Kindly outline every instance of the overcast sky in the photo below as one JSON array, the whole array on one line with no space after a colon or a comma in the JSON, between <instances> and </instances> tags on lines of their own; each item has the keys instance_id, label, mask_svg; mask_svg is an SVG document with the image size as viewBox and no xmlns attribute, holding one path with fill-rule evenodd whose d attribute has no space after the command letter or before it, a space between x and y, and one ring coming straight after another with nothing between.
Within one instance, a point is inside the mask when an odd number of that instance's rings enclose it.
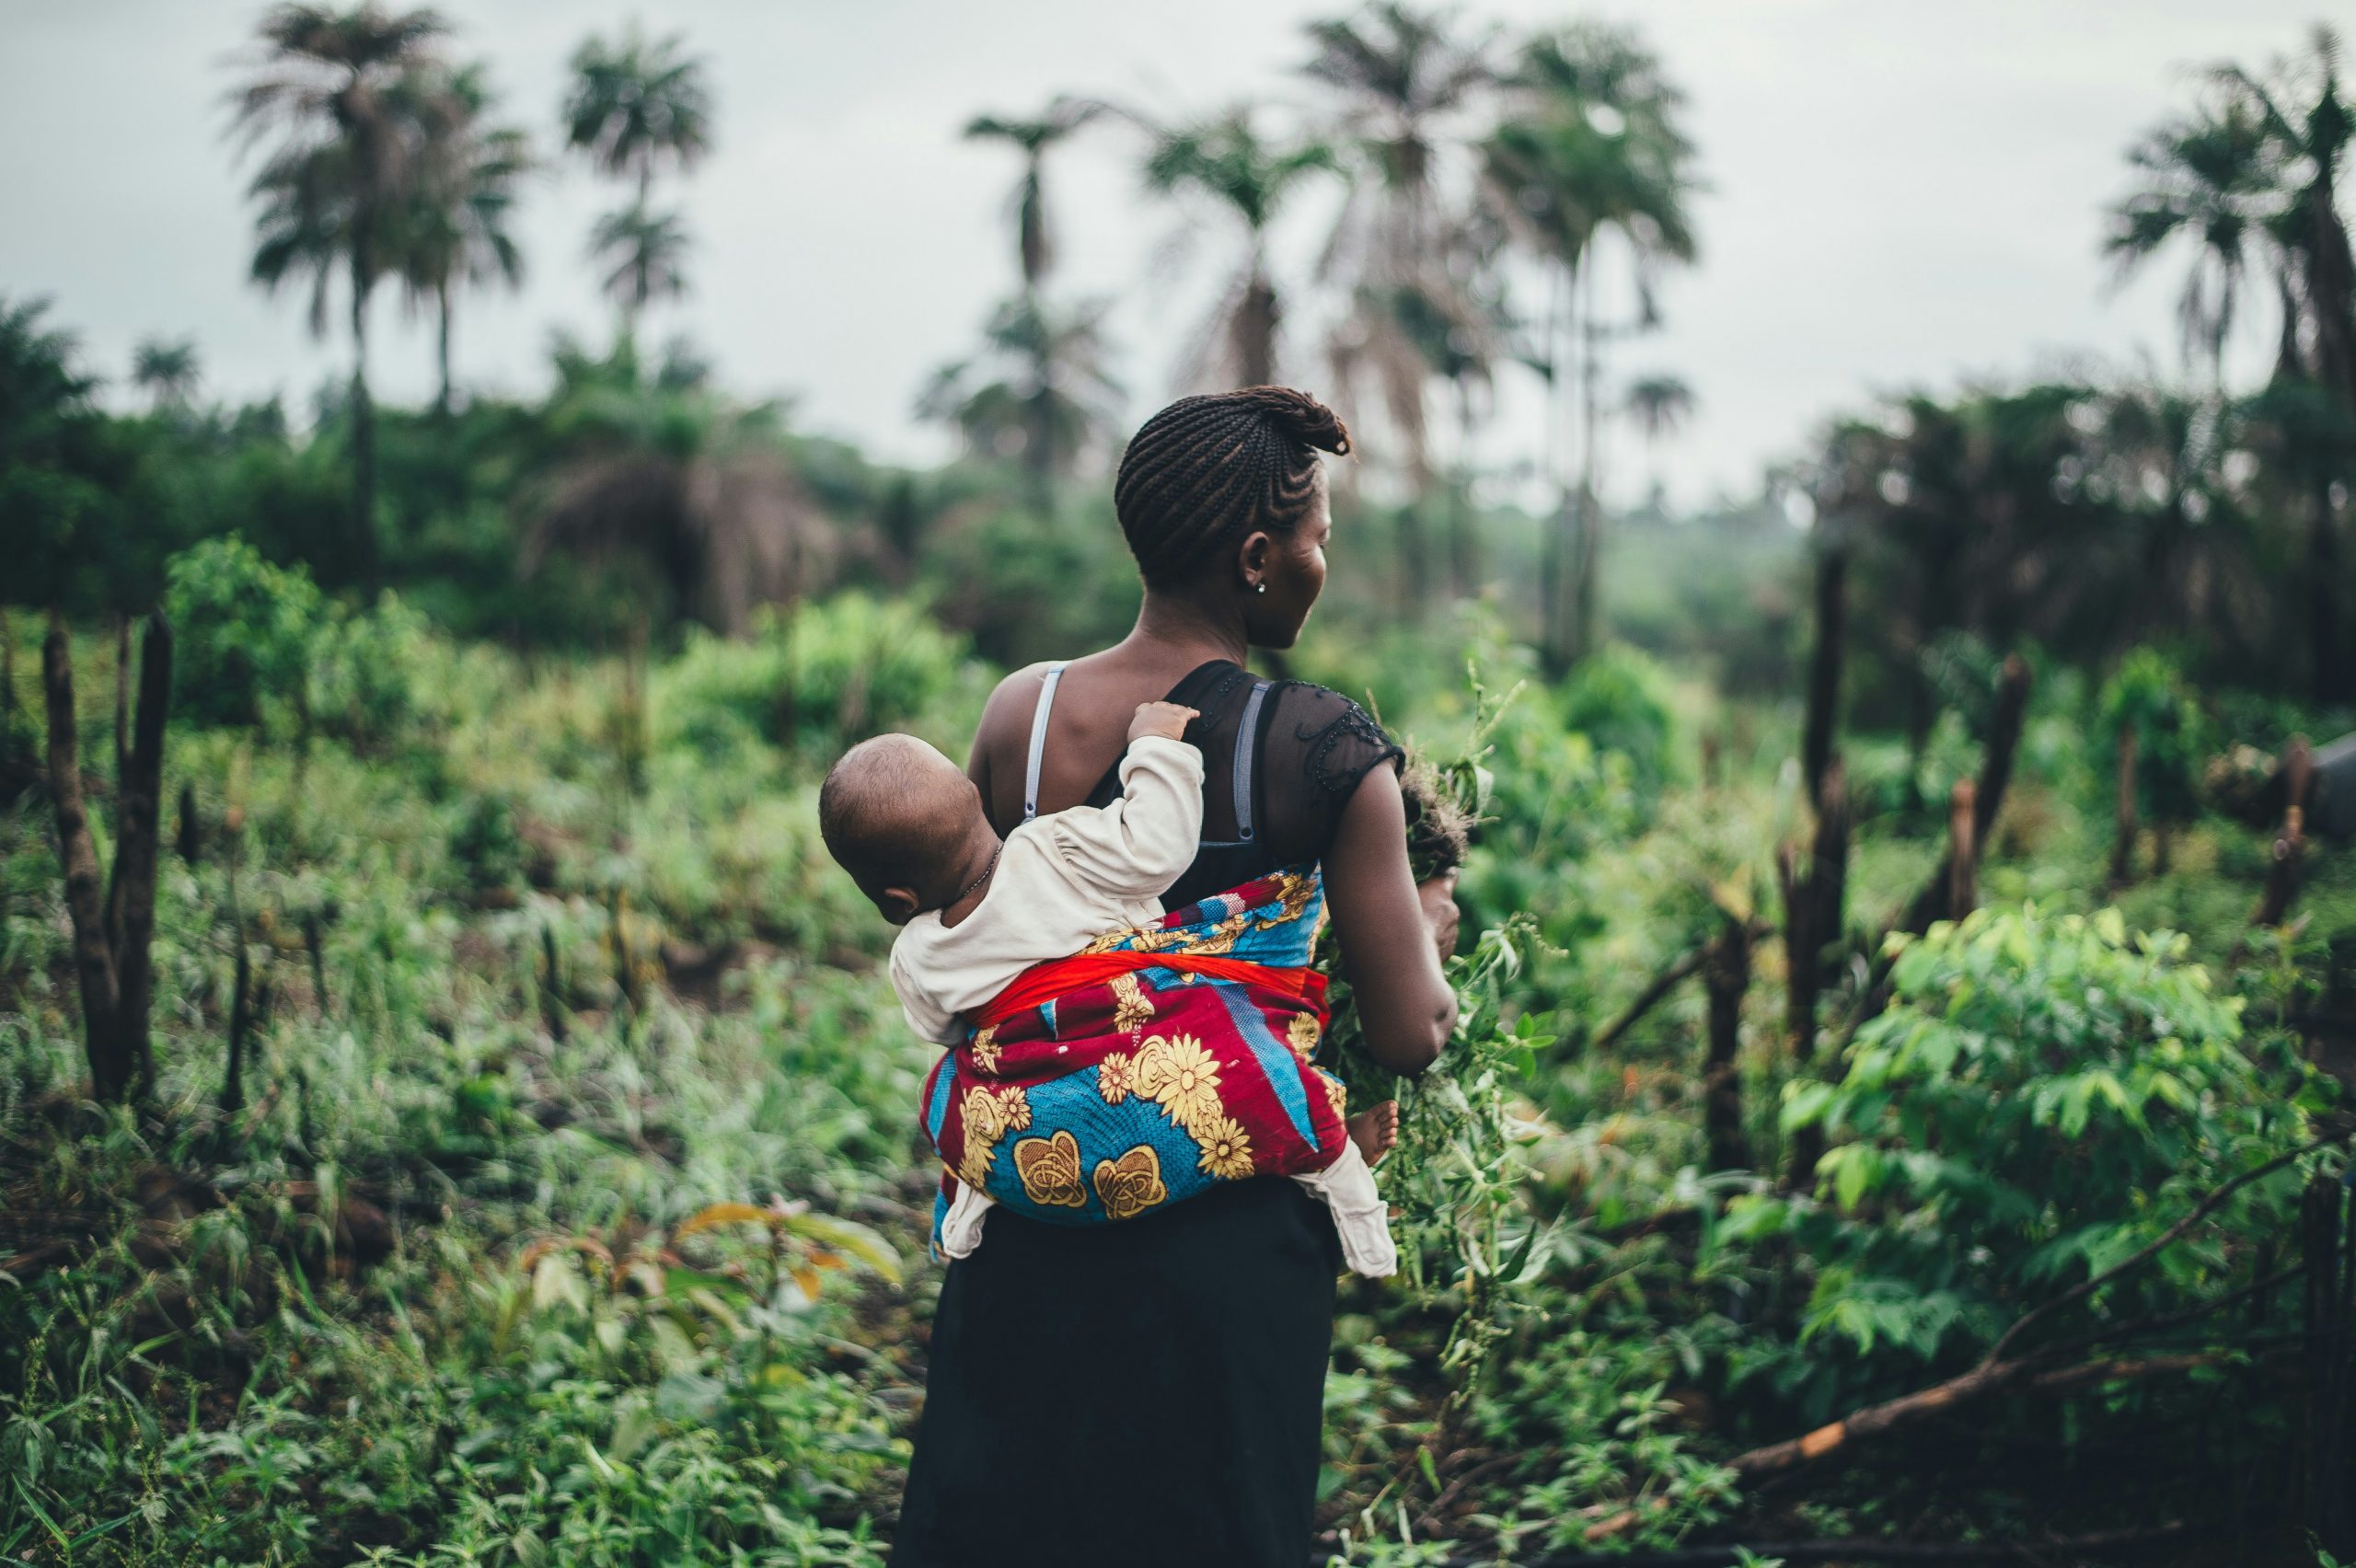
<instances>
[{"instance_id":1,"label":"overcast sky","mask_svg":"<svg viewBox=\"0 0 2356 1568\"><path fill-rule=\"evenodd\" d=\"M1493 0L1464 14L1521 29L1599 14L1638 22L1687 90L1707 194L1696 204L1703 259L1666 290L1667 329L1619 351L1615 372L1673 371L1696 389L1698 416L1649 460L1623 438L1611 469L1627 495L1656 462L1680 502L1754 490L1763 466L1797 452L1827 415L1897 388L2018 376L2063 362L2177 369L2173 265L2120 293L2098 256L2103 205L2123 189L2123 148L2186 93L2187 68L2226 55L2259 63L2297 46L2319 12L2311 0L1607 0L1581 6ZM965 349L1014 280L1006 199L1016 167L1010 149L958 139L976 111L1031 112L1058 90L1099 93L1169 113L1257 97L1302 104L1300 20L1342 9L1340 0L722 0L651 8L585 0L446 0L458 53L488 60L507 112L550 150L565 59L583 34L641 14L654 30L681 30L710 64L718 104L715 155L675 191L696 237L690 299L655 313L650 336L685 329L743 392L795 396L802 424L907 462L945 456L947 437L911 416L927 374ZM295 405L347 361L344 343L308 339L299 293L271 300L245 283L251 217L221 102L260 6L211 0L17 1L0 14L0 296L48 295L98 372L119 379L144 335L193 335L212 389L241 398L283 390ZM1134 135L1091 132L1048 169L1064 246L1057 292L1117 299L1110 322L1133 423L1163 399L1226 249L1226 231L1207 226L1184 258L1172 256L1182 214L1138 196ZM458 327L460 380L525 393L542 386L552 330L603 334L610 320L582 255L588 226L614 191L569 164L535 184L520 226L531 273L521 294L466 297ZM432 333L386 290L375 331L379 396L417 400L432 390ZM1542 422L1534 393L1511 384L1485 455L1498 464L1535 453ZM1295 212L1286 255L1304 259L1327 213L1312 201ZM1294 341L1290 377L1314 389L1325 383L1308 340ZM2245 323L2244 366L2263 363L2263 297Z\"/></svg>"}]
</instances>

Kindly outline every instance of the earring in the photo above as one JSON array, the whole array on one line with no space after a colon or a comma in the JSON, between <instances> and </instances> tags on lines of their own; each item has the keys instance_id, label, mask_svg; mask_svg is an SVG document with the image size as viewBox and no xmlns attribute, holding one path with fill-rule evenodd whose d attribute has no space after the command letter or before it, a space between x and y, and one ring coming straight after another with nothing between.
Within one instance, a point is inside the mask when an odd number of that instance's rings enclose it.
<instances>
[{"instance_id":1,"label":"earring","mask_svg":"<svg viewBox=\"0 0 2356 1568\"><path fill-rule=\"evenodd\" d=\"M1264 580L1255 585L1255 592L1264 594L1267 590L1267 585Z\"/></svg>"}]
</instances>

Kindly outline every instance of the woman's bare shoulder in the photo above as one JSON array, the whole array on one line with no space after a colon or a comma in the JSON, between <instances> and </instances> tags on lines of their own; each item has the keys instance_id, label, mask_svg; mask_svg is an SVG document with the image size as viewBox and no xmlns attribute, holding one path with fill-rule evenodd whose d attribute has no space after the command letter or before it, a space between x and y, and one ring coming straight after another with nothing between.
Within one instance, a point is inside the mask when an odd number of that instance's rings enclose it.
<instances>
[{"instance_id":1,"label":"woman's bare shoulder","mask_svg":"<svg viewBox=\"0 0 2356 1568\"><path fill-rule=\"evenodd\" d=\"M1027 731L1050 662L1038 662L1016 670L1002 677L987 697L976 732L976 747L1011 727Z\"/></svg>"}]
</instances>

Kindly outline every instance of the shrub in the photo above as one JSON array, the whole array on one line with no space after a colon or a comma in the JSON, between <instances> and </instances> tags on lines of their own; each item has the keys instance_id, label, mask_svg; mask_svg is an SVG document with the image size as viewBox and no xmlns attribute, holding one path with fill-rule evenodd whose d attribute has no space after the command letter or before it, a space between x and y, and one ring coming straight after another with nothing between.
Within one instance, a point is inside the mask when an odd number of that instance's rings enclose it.
<instances>
[{"instance_id":1,"label":"shrub","mask_svg":"<svg viewBox=\"0 0 2356 1568\"><path fill-rule=\"evenodd\" d=\"M260 726L306 690L308 663L326 614L318 591L304 569L274 567L235 535L202 542L170 559L164 607L175 632L173 716L199 724Z\"/></svg>"},{"instance_id":2,"label":"shrub","mask_svg":"<svg viewBox=\"0 0 2356 1568\"><path fill-rule=\"evenodd\" d=\"M700 631L691 632L683 655L661 671L653 692L662 739L696 746L733 746L754 738L779 746L809 747L827 755L867 735L962 716L944 711L962 697L978 699L982 675L961 640L942 630L919 609L903 601L881 601L857 592L757 616L752 638L736 642Z\"/></svg>"},{"instance_id":3,"label":"shrub","mask_svg":"<svg viewBox=\"0 0 2356 1568\"><path fill-rule=\"evenodd\" d=\"M2025 1308L2130 1256L2190 1208L2195 1195L2301 1138L2307 1099L2284 1093L2307 1069L2262 1070L2245 1052L2240 1000L2220 997L2177 934L2131 935L2118 912L2050 917L2032 908L1983 910L1905 946L1893 969L1894 1004L1856 1035L1840 1082L1796 1082L1785 1090L1784 1128L1817 1125L1844 1137L1819 1163L1819 1192L1831 1205L1772 1199L1737 1202L1733 1231L1751 1235L1785 1228L1819 1270L1790 1373L1838 1343L1885 1373L1987 1346ZM2154 1268L2123 1279L2098 1303L2101 1312L2129 1319L2211 1294L2243 1263L2250 1243L2286 1226L2296 1177L2252 1186L2214 1217L2205 1239L2163 1253Z\"/></svg>"},{"instance_id":4,"label":"shrub","mask_svg":"<svg viewBox=\"0 0 2356 1568\"><path fill-rule=\"evenodd\" d=\"M1582 662L1563 683L1558 698L1562 724L1588 737L1599 751L1619 753L1628 758L1636 784L1650 792L1671 778L1673 724L1665 675L1654 660L1632 649L1614 646Z\"/></svg>"}]
</instances>

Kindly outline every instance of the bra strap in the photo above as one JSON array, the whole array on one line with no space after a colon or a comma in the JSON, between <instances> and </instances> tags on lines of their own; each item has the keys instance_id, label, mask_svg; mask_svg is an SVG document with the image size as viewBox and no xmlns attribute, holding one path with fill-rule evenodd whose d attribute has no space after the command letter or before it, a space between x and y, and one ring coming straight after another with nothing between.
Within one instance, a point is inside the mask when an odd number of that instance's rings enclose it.
<instances>
[{"instance_id":1,"label":"bra strap","mask_svg":"<svg viewBox=\"0 0 2356 1568\"><path fill-rule=\"evenodd\" d=\"M1234 743L1232 785L1234 811L1240 841L1249 843L1253 837L1252 804L1253 768L1258 715L1272 682L1263 679L1256 682L1247 698Z\"/></svg>"},{"instance_id":2,"label":"bra strap","mask_svg":"<svg viewBox=\"0 0 2356 1568\"><path fill-rule=\"evenodd\" d=\"M1047 665L1036 704L1029 741L1024 786L1023 822L1031 822L1037 815L1037 799L1045 737L1057 689L1065 665L1061 661Z\"/></svg>"}]
</instances>

